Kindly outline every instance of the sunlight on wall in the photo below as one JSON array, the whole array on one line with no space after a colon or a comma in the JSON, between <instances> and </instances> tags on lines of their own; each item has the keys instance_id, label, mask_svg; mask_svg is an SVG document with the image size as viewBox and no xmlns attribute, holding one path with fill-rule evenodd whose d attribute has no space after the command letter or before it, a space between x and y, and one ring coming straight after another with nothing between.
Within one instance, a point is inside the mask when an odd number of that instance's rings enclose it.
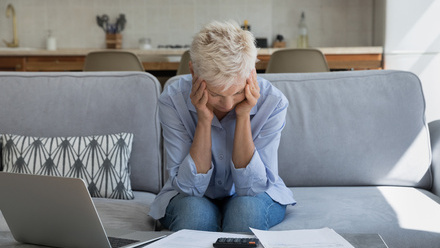
<instances>
[{"instance_id":1,"label":"sunlight on wall","mask_svg":"<svg viewBox=\"0 0 440 248\"><path fill-rule=\"evenodd\" d=\"M438 26L440 22L440 1L436 0L412 1L414 0L386 0L385 42L384 49L385 53L384 58L384 69L406 70L410 71L418 75L422 82L426 100L427 110L426 114L428 123L433 120L440 119L440 110L438 107L440 103L440 99L438 96L440 93L440 30Z\"/></svg>"},{"instance_id":2,"label":"sunlight on wall","mask_svg":"<svg viewBox=\"0 0 440 248\"><path fill-rule=\"evenodd\" d=\"M430 52L434 50L439 52L440 48L440 33L438 28L433 28L433 25L437 25L439 19L440 1L431 0L427 1L421 1L416 4L411 0L407 0L405 1L391 1L387 8L392 9L401 9L402 11L395 11L387 12L387 19L390 24L387 28L387 36L385 48L389 48L389 53L407 53L405 54ZM402 15L402 13L410 13L408 14Z\"/></svg>"}]
</instances>

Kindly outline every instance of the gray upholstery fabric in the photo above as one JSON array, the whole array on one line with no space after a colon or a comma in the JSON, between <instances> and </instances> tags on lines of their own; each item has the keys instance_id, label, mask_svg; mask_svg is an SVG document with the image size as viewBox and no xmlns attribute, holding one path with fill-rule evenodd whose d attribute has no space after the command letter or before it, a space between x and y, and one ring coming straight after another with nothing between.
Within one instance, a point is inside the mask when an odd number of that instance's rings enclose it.
<instances>
[{"instance_id":1,"label":"gray upholstery fabric","mask_svg":"<svg viewBox=\"0 0 440 248\"><path fill-rule=\"evenodd\" d=\"M93 198L94 203L105 228L140 231L155 231L155 221L152 217L148 216L149 208L155 198L155 194L146 192L134 191L135 196L134 200L119 200L115 199Z\"/></svg>"},{"instance_id":2,"label":"gray upholstery fabric","mask_svg":"<svg viewBox=\"0 0 440 248\"><path fill-rule=\"evenodd\" d=\"M279 173L293 192L298 203L294 206L288 206L285 220L271 230L300 229L330 227L341 233L379 233L390 247L440 247L440 198L427 190L440 193L440 122L430 123L434 162L430 170L431 158L429 135L424 118L425 105L420 81L412 73L393 71L343 72L300 74L262 74L258 75L268 79L286 95L290 102L286 125L283 131L279 151ZM0 132L45 136L72 136L123 132L134 132L132 184L134 189L150 192L135 192L135 200L94 199L99 214L106 228L154 231L154 222L148 215L149 207L162 183L161 139L156 105L160 87L157 81L151 75L143 73L102 72L98 73L0 73ZM0 231L8 230L0 214ZM167 85L179 79L175 77L168 81Z\"/></svg>"},{"instance_id":3,"label":"gray upholstery fabric","mask_svg":"<svg viewBox=\"0 0 440 248\"><path fill-rule=\"evenodd\" d=\"M140 190L158 193L162 185L160 124L158 120L157 101L161 89L158 80L148 73L138 72L86 72L44 73L2 72L0 78L0 133L8 133L43 137L66 136L97 135L125 132L134 133L133 148L130 161L132 186L133 190Z\"/></svg>"},{"instance_id":4,"label":"gray upholstery fabric","mask_svg":"<svg viewBox=\"0 0 440 248\"><path fill-rule=\"evenodd\" d=\"M99 216L105 229L115 229L139 231L155 231L155 221L152 217L148 216L149 208L155 197L153 193L136 191L134 192L135 198L132 200L124 200L101 198L92 198ZM0 231L10 231L0 210Z\"/></svg>"},{"instance_id":5,"label":"gray upholstery fabric","mask_svg":"<svg viewBox=\"0 0 440 248\"><path fill-rule=\"evenodd\" d=\"M432 163L433 179L434 177L432 192L438 196L440 196L440 120L437 120L430 123L429 124L430 136L431 140L432 154L433 160L432 158Z\"/></svg>"},{"instance_id":6,"label":"gray upholstery fabric","mask_svg":"<svg viewBox=\"0 0 440 248\"><path fill-rule=\"evenodd\" d=\"M440 241L440 200L430 192L409 187L396 187L385 186L381 187L299 187L291 189L298 203L294 207L288 205L285 220L270 230L310 229L327 227L332 228L341 233L377 233L381 235L389 247L439 247Z\"/></svg>"},{"instance_id":7,"label":"gray upholstery fabric","mask_svg":"<svg viewBox=\"0 0 440 248\"><path fill-rule=\"evenodd\" d=\"M0 210L0 232L5 231L9 231L9 228L6 222L6 221L3 216Z\"/></svg>"},{"instance_id":8,"label":"gray upholstery fabric","mask_svg":"<svg viewBox=\"0 0 440 248\"><path fill-rule=\"evenodd\" d=\"M414 74L400 71L359 71L357 72L343 72L296 74L265 74L259 75L269 80L284 93L290 102L286 125L283 131L279 149L279 172L287 186L388 185L416 186L430 189L432 185L430 168L431 154L428 129L424 119L425 103L420 81Z\"/></svg>"}]
</instances>

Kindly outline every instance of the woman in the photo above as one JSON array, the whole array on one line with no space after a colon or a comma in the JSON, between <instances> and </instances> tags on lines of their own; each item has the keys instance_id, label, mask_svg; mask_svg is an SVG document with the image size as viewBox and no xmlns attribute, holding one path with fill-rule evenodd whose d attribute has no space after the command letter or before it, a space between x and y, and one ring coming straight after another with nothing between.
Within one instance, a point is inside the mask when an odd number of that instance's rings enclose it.
<instances>
[{"instance_id":1,"label":"woman","mask_svg":"<svg viewBox=\"0 0 440 248\"><path fill-rule=\"evenodd\" d=\"M183 76L175 83L166 88L159 99L159 114L163 130L164 142L169 179L152 204L150 215L161 222L164 227L174 231L182 229L235 232L250 232L249 227L265 230L283 221L286 205L295 204L292 194L278 175L277 154L281 132L285 124L285 118L288 102L284 95L267 81L257 77L255 67L257 56L254 36L248 31L244 31L234 22L213 22L204 27L194 38L190 50L191 59L190 66L191 75Z\"/></svg>"}]
</instances>

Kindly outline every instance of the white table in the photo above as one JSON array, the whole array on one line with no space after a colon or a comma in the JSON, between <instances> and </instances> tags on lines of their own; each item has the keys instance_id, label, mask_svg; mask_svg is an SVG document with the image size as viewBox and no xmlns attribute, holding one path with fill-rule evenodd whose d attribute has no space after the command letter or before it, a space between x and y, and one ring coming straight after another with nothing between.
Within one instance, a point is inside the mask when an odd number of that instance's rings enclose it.
<instances>
[{"instance_id":1,"label":"white table","mask_svg":"<svg viewBox=\"0 0 440 248\"><path fill-rule=\"evenodd\" d=\"M380 235L376 234L340 234L356 248L386 248L388 247L383 240ZM161 236L165 234L170 234L173 232L156 232L148 231L144 232L140 231L118 230L111 230L106 230L109 236L131 239L152 239ZM19 243L15 241L11 233L3 230L0 234L0 247L5 248L14 248L41 247L36 245L26 244Z\"/></svg>"}]
</instances>

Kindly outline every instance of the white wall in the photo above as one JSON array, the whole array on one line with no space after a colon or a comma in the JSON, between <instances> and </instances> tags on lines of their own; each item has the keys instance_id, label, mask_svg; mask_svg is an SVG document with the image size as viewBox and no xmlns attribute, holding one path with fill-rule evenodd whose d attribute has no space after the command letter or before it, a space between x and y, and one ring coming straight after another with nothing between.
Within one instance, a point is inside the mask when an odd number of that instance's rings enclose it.
<instances>
[{"instance_id":1,"label":"white wall","mask_svg":"<svg viewBox=\"0 0 440 248\"><path fill-rule=\"evenodd\" d=\"M31 47L44 48L48 30L51 29L58 42L58 48L104 48L104 31L99 28L96 23L96 15L108 14L113 22L120 13L125 13L127 20L127 27L123 32L123 48L137 48L139 39L143 37L150 38L154 48L159 44L190 44L192 37L203 25L212 20L224 20L233 19L240 23L248 19L255 36L268 38L270 42L280 32L287 40L289 45L293 45L301 12L305 11L310 33L309 37L311 46L319 47L344 46L369 46L373 44L373 0L0 0L0 39L12 40L12 20L7 18L5 12L7 4L12 3L15 8L17 14L18 36L22 47ZM1 42L0 47L5 45Z\"/></svg>"},{"instance_id":2,"label":"white wall","mask_svg":"<svg viewBox=\"0 0 440 248\"><path fill-rule=\"evenodd\" d=\"M435 120L440 119L440 30L439 26L440 22L440 0L421 0L417 1L411 0L375 0L385 2L381 7L384 14L384 22L382 23L384 32L383 42L384 46L384 65L385 69L390 69L410 71L416 74L420 79L423 87L426 103L426 118L428 122ZM375 29L379 32L379 27Z\"/></svg>"}]
</instances>

